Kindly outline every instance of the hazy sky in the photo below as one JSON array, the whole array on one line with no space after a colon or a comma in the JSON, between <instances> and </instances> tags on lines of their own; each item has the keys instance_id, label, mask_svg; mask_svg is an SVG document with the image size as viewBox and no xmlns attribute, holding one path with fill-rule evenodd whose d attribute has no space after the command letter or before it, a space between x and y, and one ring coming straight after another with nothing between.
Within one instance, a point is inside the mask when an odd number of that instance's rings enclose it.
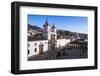
<instances>
[{"instance_id":1,"label":"hazy sky","mask_svg":"<svg viewBox=\"0 0 100 76\"><path fill-rule=\"evenodd\" d=\"M44 15L28 15L28 24L35 25L40 27L43 28L43 25L45 22L47 18L49 24L52 25L54 22L55 27L58 29L67 30L75 32L86 33L88 33L88 18L87 17L77 16L58 16Z\"/></svg>"}]
</instances>

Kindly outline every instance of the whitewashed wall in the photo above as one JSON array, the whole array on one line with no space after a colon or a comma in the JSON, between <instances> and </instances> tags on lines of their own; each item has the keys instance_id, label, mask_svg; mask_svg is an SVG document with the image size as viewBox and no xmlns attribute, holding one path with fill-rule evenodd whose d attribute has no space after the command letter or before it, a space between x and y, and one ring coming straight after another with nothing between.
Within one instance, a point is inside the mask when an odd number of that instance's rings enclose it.
<instances>
[{"instance_id":1,"label":"whitewashed wall","mask_svg":"<svg viewBox=\"0 0 100 76\"><path fill-rule=\"evenodd\" d=\"M48 40L42 40L40 41L29 41L28 44L28 46L29 44L28 49L30 53L29 52L28 57L32 56L33 55L38 55L39 53L39 46L41 42L44 46L43 47L43 52L49 51L48 50ZM70 39L65 40L67 39L58 39L57 42L57 47L58 49L60 43L60 47L64 46L70 42ZM35 48L37 48L37 51L35 53ZM36 42L36 46L35 44Z\"/></svg>"},{"instance_id":2,"label":"whitewashed wall","mask_svg":"<svg viewBox=\"0 0 100 76\"><path fill-rule=\"evenodd\" d=\"M64 46L70 42L70 39L57 39L57 49L59 46L60 43L60 47Z\"/></svg>"},{"instance_id":3,"label":"whitewashed wall","mask_svg":"<svg viewBox=\"0 0 100 76\"><path fill-rule=\"evenodd\" d=\"M28 58L29 57L33 55L38 55L39 53L39 46L41 42L44 46L43 47L43 52L46 52L48 49L48 40L42 40L40 41L29 41L28 44L29 44L28 48L30 52L30 54L28 54ZM37 48L37 51L35 53L35 48ZM37 45L35 45L36 42Z\"/></svg>"}]
</instances>

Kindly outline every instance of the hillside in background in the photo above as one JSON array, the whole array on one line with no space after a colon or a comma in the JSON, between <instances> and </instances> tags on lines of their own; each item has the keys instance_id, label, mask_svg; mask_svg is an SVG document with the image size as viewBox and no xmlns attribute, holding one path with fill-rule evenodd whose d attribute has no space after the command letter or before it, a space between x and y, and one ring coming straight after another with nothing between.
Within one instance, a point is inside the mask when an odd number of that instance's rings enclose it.
<instances>
[{"instance_id":1,"label":"hillside in background","mask_svg":"<svg viewBox=\"0 0 100 76\"><path fill-rule=\"evenodd\" d=\"M58 29L57 30L57 38L59 39L63 38L67 38L66 39L71 37L72 36L76 37L80 36L82 39L83 37L87 39L87 34L74 32L66 30ZM43 30L43 29L35 25L32 25L28 24L28 31L31 30L33 30L33 32L36 31L41 33L42 36Z\"/></svg>"}]
</instances>

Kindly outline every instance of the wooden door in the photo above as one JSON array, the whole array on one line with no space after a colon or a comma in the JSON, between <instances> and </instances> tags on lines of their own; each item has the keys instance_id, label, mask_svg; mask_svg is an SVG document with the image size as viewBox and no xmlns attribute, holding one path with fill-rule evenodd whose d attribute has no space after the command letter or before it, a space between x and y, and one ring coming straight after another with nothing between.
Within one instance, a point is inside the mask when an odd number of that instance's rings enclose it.
<instances>
[{"instance_id":1,"label":"wooden door","mask_svg":"<svg viewBox=\"0 0 100 76\"><path fill-rule=\"evenodd\" d=\"M43 54L43 45L39 45L39 54Z\"/></svg>"}]
</instances>

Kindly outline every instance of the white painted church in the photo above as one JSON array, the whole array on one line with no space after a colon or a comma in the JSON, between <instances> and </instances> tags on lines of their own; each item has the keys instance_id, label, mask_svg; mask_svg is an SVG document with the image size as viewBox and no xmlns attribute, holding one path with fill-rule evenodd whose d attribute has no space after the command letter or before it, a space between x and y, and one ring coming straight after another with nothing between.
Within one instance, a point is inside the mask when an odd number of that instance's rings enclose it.
<instances>
[{"instance_id":1,"label":"white painted church","mask_svg":"<svg viewBox=\"0 0 100 76\"><path fill-rule=\"evenodd\" d=\"M45 39L34 40L28 41L28 57L29 57L42 54L47 51L50 51L55 49L58 48L62 47L66 45L70 42L70 39L66 39L62 38L63 39L57 39L57 30L54 25L54 23L52 26L48 24L48 23L47 19L45 23L43 26L43 33L42 34L44 38L45 36Z\"/></svg>"}]
</instances>

